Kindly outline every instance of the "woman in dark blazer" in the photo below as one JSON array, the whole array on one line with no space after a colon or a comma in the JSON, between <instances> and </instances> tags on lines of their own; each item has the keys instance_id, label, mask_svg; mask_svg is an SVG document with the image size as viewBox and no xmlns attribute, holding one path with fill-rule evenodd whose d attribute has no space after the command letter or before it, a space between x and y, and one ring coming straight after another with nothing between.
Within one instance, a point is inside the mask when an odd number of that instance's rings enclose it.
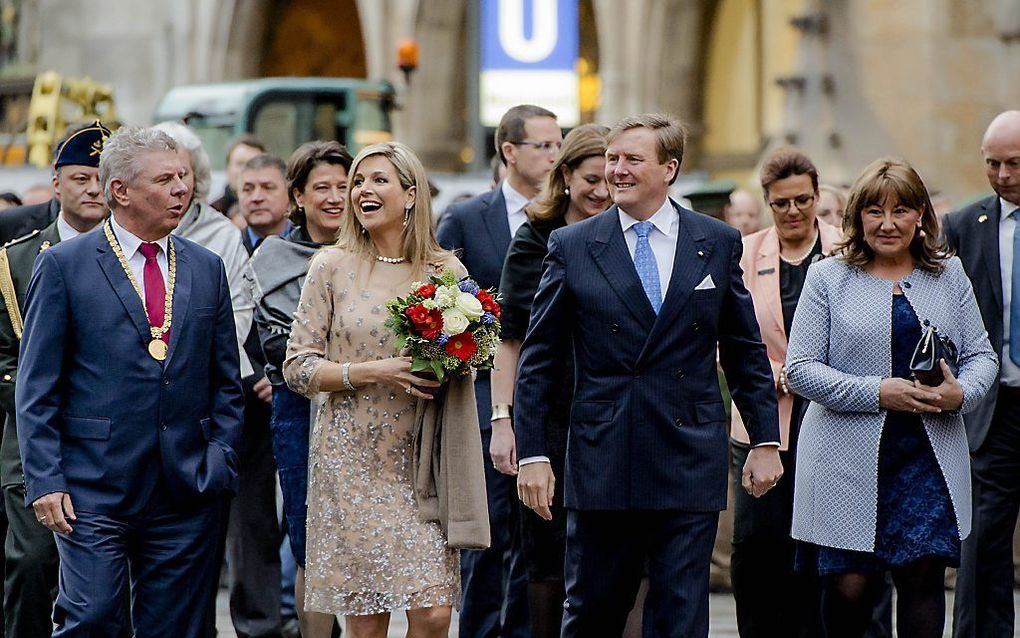
<instances>
[{"instance_id":1,"label":"woman in dark blazer","mask_svg":"<svg viewBox=\"0 0 1020 638\"><path fill-rule=\"evenodd\" d=\"M527 208L528 221L519 229L508 250L499 287L503 296L501 325L503 342L498 350L492 377L492 400L495 407L507 406L505 411L494 411L492 422L493 433L490 453L497 469L505 474L517 475L517 463L509 407L512 403L518 355L529 324L532 301L540 279L549 236L553 230L600 213L611 205L604 173L607 128L595 125L584 125L573 130L565 138L557 161L537 202ZM545 521L529 509L520 507L523 551L528 573L528 594L532 637L559 637L565 595L564 585L565 517L562 510L562 487L557 484L552 521ZM563 469L572 380L569 361L563 361L564 391L557 402L556 421L548 427L552 467L559 477Z\"/></svg>"},{"instance_id":2,"label":"woman in dark blazer","mask_svg":"<svg viewBox=\"0 0 1020 638\"><path fill-rule=\"evenodd\" d=\"M797 450L792 536L806 543L798 559L817 568L823 579L823 621L829 638L863 636L889 571L897 590L897 622L900 634L924 638L942 637L945 611L944 568L959 564L961 540L969 534L971 521L969 452L962 415L977 405L997 377L998 363L985 331L969 280L958 258L949 256L939 238L938 223L926 189L917 173L902 160L880 159L868 166L852 188L843 222L843 254L817 263L809 269L793 324L786 365L790 390L812 401L804 417ZM940 366L945 380L933 388L911 378L910 361L922 334L922 322L929 322L958 347L959 370L955 376L943 362Z\"/></svg>"}]
</instances>

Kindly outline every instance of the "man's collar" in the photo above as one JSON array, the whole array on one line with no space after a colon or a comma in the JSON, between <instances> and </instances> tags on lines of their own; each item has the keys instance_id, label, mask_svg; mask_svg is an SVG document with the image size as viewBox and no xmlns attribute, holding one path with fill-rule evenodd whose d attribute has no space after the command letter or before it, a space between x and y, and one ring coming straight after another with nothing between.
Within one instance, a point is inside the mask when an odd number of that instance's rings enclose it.
<instances>
[{"instance_id":1,"label":"man's collar","mask_svg":"<svg viewBox=\"0 0 1020 638\"><path fill-rule=\"evenodd\" d=\"M676 216L676 212L668 195L662 204L658 209L647 221L651 222L655 228L665 235L669 235L673 221ZM622 229L625 232L640 221L633 217L621 208L618 207L619 216Z\"/></svg>"},{"instance_id":2,"label":"man's collar","mask_svg":"<svg viewBox=\"0 0 1020 638\"><path fill-rule=\"evenodd\" d=\"M508 214L512 214L519 211L529 204L531 200L519 192L511 186L508 179L504 179L501 184L502 193L505 201Z\"/></svg>"},{"instance_id":3,"label":"man's collar","mask_svg":"<svg viewBox=\"0 0 1020 638\"><path fill-rule=\"evenodd\" d=\"M141 244L146 242L131 233L118 224L114 216L111 214L110 219L113 231L124 255L125 259L130 260L138 250ZM165 236L152 243L158 244L165 256L168 249L168 237Z\"/></svg>"},{"instance_id":4,"label":"man's collar","mask_svg":"<svg viewBox=\"0 0 1020 638\"><path fill-rule=\"evenodd\" d=\"M82 233L74 228L66 221L62 211L57 215L56 225L59 237L62 242L76 237Z\"/></svg>"},{"instance_id":5,"label":"man's collar","mask_svg":"<svg viewBox=\"0 0 1020 638\"><path fill-rule=\"evenodd\" d=\"M999 200L1001 219L1004 219L1008 217L1016 210L1020 207L1020 205L1015 204L1011 202L1000 196Z\"/></svg>"}]
</instances>

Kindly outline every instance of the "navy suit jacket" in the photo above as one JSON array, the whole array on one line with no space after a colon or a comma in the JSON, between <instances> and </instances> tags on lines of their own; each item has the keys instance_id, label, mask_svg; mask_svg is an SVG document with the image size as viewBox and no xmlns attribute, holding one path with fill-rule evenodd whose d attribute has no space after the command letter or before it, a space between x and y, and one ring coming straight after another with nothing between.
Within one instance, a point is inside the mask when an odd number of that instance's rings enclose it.
<instances>
[{"instance_id":1,"label":"navy suit jacket","mask_svg":"<svg viewBox=\"0 0 1020 638\"><path fill-rule=\"evenodd\" d=\"M1001 361L1003 356L1003 295L1000 262L999 239L999 226L1001 214L999 196L992 195L948 215L943 219L943 231L946 241L960 259L972 283L975 295L988 335L991 346ZM980 404L964 416L970 449L975 452L984 441L992 421L998 394L998 382L993 384Z\"/></svg>"},{"instance_id":2,"label":"navy suit jacket","mask_svg":"<svg viewBox=\"0 0 1020 638\"><path fill-rule=\"evenodd\" d=\"M171 235L178 256L168 357L162 364L148 356L149 329L142 303L100 229L57 245L38 255L28 291L16 397L18 430L29 504L49 492L70 492L75 509L106 515L130 515L144 510L160 485L180 506L207 504L236 489L238 459L235 451L240 434L243 411L238 355L229 290L222 261L213 253L188 240Z\"/></svg>"},{"instance_id":3,"label":"navy suit jacket","mask_svg":"<svg viewBox=\"0 0 1020 638\"><path fill-rule=\"evenodd\" d=\"M495 288L499 285L504 261L511 239L505 201L501 187L497 187L470 200L449 206L438 222L437 239L443 248L455 251L470 275L483 288Z\"/></svg>"},{"instance_id":4,"label":"navy suit jacket","mask_svg":"<svg viewBox=\"0 0 1020 638\"><path fill-rule=\"evenodd\" d=\"M680 216L679 235L669 287L658 316L648 302L623 236L617 206L596 217L553 231L521 356L514 405L518 458L546 455L544 427L557 392L562 392L559 363L573 345L576 374L570 417L565 473L565 505L580 510L663 509L703 512L725 510L728 466L726 418L716 370L717 352L739 410L745 415L752 444L779 441L777 402L771 370L739 264L743 246L739 232L714 219L674 205ZM709 275L715 288L694 290Z\"/></svg>"}]
</instances>

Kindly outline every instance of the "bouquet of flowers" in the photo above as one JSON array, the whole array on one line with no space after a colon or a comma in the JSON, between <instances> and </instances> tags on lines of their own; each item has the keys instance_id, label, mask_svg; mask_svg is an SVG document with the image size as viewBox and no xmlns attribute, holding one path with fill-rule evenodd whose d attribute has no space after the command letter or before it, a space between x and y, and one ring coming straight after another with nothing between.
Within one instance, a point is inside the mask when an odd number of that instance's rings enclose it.
<instances>
[{"instance_id":1,"label":"bouquet of flowers","mask_svg":"<svg viewBox=\"0 0 1020 638\"><path fill-rule=\"evenodd\" d=\"M498 301L500 296L493 290L483 290L470 278L459 279L451 270L447 269L437 276L431 276L428 282L413 282L410 295L389 300L386 305L389 316L384 324L397 334L397 351L407 351L412 359L411 372L432 372L441 384L451 376L467 374L472 370L491 368L496 348L499 343L501 309Z\"/></svg>"}]
</instances>

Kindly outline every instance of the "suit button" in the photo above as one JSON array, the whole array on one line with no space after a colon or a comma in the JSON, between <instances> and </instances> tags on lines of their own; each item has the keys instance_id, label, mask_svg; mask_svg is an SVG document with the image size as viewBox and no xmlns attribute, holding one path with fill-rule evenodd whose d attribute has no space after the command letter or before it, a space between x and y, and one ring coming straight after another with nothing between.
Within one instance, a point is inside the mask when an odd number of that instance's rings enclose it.
<instances>
[{"instance_id":1,"label":"suit button","mask_svg":"<svg viewBox=\"0 0 1020 638\"><path fill-rule=\"evenodd\" d=\"M678 379L683 379L684 375L682 370L676 370L674 374L675 378Z\"/></svg>"},{"instance_id":2,"label":"suit button","mask_svg":"<svg viewBox=\"0 0 1020 638\"><path fill-rule=\"evenodd\" d=\"M676 417L673 422L676 427L682 427L683 425L681 418L677 417Z\"/></svg>"},{"instance_id":3,"label":"suit button","mask_svg":"<svg viewBox=\"0 0 1020 638\"><path fill-rule=\"evenodd\" d=\"M165 385L169 385L170 383L170 382L169 378L165 378L162 381L164 386Z\"/></svg>"},{"instance_id":4,"label":"suit button","mask_svg":"<svg viewBox=\"0 0 1020 638\"><path fill-rule=\"evenodd\" d=\"M161 423L160 425L160 429L163 431L165 431L167 430L167 426L165 423Z\"/></svg>"},{"instance_id":5,"label":"suit button","mask_svg":"<svg viewBox=\"0 0 1020 638\"><path fill-rule=\"evenodd\" d=\"M614 323L615 324L611 324L610 328L611 332L615 333L619 333L620 327L618 324Z\"/></svg>"},{"instance_id":6,"label":"suit button","mask_svg":"<svg viewBox=\"0 0 1020 638\"><path fill-rule=\"evenodd\" d=\"M692 324L692 328L694 332L699 332L701 328L700 324L696 322Z\"/></svg>"}]
</instances>

